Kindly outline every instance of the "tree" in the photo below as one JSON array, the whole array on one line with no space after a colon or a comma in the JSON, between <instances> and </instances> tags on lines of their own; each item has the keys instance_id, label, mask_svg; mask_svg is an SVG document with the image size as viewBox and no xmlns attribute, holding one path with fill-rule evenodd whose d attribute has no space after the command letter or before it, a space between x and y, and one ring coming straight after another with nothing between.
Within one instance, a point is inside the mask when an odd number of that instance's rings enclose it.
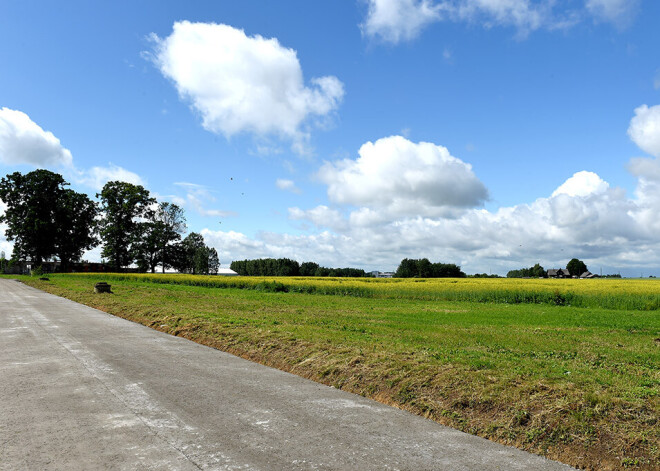
<instances>
[{"instance_id":1,"label":"tree","mask_svg":"<svg viewBox=\"0 0 660 471\"><path fill-rule=\"evenodd\" d=\"M149 206L155 203L154 199L149 196L149 191L142 186L119 181L113 181L105 184L100 194L101 200L101 210L103 214L100 233L104 244L101 255L108 258L116 271L120 271L124 267L130 265L136 259L137 245L144 234L144 219L148 220L151 216L152 210Z\"/></svg>"},{"instance_id":2,"label":"tree","mask_svg":"<svg viewBox=\"0 0 660 471\"><path fill-rule=\"evenodd\" d=\"M186 231L186 221L183 209L175 204L165 202L160 204L157 213L157 219L162 227L162 237L161 241L162 245L161 260L163 274L165 271L166 267L170 265L169 259L172 252L167 250L172 244L181 239L181 235Z\"/></svg>"},{"instance_id":3,"label":"tree","mask_svg":"<svg viewBox=\"0 0 660 471\"><path fill-rule=\"evenodd\" d=\"M212 274L216 275L218 273L220 265L218 254L216 248L210 248L208 254L208 274Z\"/></svg>"},{"instance_id":4,"label":"tree","mask_svg":"<svg viewBox=\"0 0 660 471\"><path fill-rule=\"evenodd\" d=\"M68 272L71 264L80 260L84 252L98 245L99 241L97 237L97 219L98 210L97 205L86 195L67 189L60 198L57 211L58 228L56 238L56 254L61 262L61 271Z\"/></svg>"},{"instance_id":5,"label":"tree","mask_svg":"<svg viewBox=\"0 0 660 471\"><path fill-rule=\"evenodd\" d=\"M174 244L172 252L173 256L172 261L172 266L178 271L183 273L202 274L217 273L219 266L219 261L217 251L213 248L206 247L202 234L192 232L178 244Z\"/></svg>"},{"instance_id":6,"label":"tree","mask_svg":"<svg viewBox=\"0 0 660 471\"><path fill-rule=\"evenodd\" d=\"M186 230L184 210L177 205L162 201L155 210L149 214L149 219L141 225L141 235L136 245L136 257L140 268L145 271L150 270L153 274L157 265L161 263L163 272L169 266L172 254L171 245L181 239L181 234Z\"/></svg>"},{"instance_id":7,"label":"tree","mask_svg":"<svg viewBox=\"0 0 660 471\"><path fill-rule=\"evenodd\" d=\"M78 260L84 251L96 246L97 241L95 237L97 207L87 196L65 188L68 184L61 175L41 169L23 175L18 172L8 175L0 181L0 197L8 207L0 219L0 223L5 222L8 226L6 233L7 239L14 242L13 260L30 259L34 266L38 266L44 261L56 256L60 258L64 269L68 268L70 262Z\"/></svg>"},{"instance_id":8,"label":"tree","mask_svg":"<svg viewBox=\"0 0 660 471\"><path fill-rule=\"evenodd\" d=\"M56 241L54 235L57 230L56 211L58 198L62 193L66 184L61 175L45 170L37 170L24 175L18 172L8 175L0 181L0 197L8 207L0 218L0 223L4 222L8 225L5 233L7 240L14 241L12 260L29 259L37 266L54 255L56 250Z\"/></svg>"},{"instance_id":9,"label":"tree","mask_svg":"<svg viewBox=\"0 0 660 471\"><path fill-rule=\"evenodd\" d=\"M401 261L395 273L395 277L406 278L414 277L418 274L417 267L417 260L411 259L406 258Z\"/></svg>"},{"instance_id":10,"label":"tree","mask_svg":"<svg viewBox=\"0 0 660 471\"><path fill-rule=\"evenodd\" d=\"M319 264L318 264L314 262L305 262L300 265L300 269L299 271L301 276L315 276L316 271L319 267Z\"/></svg>"},{"instance_id":11,"label":"tree","mask_svg":"<svg viewBox=\"0 0 660 471\"><path fill-rule=\"evenodd\" d=\"M530 275L531 277L540 278L546 278L547 276L547 271L538 263L537 263L532 267L530 269Z\"/></svg>"},{"instance_id":12,"label":"tree","mask_svg":"<svg viewBox=\"0 0 660 471\"><path fill-rule=\"evenodd\" d=\"M396 271L395 277L409 278L410 277L430 278L451 277L466 277L465 273L461 271L460 266L454 264L436 263L431 263L427 258L421 259L403 259Z\"/></svg>"},{"instance_id":13,"label":"tree","mask_svg":"<svg viewBox=\"0 0 660 471\"><path fill-rule=\"evenodd\" d=\"M588 271L586 264L582 261L576 258L572 258L568 263L566 267L569 272L572 276L579 276L587 271Z\"/></svg>"}]
</instances>

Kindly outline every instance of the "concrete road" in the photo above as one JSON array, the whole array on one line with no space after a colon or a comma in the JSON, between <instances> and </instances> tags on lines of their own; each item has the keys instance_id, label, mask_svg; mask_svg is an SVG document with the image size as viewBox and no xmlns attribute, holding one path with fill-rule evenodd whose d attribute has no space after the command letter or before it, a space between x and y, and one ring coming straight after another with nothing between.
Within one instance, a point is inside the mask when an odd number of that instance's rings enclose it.
<instances>
[{"instance_id":1,"label":"concrete road","mask_svg":"<svg viewBox=\"0 0 660 471\"><path fill-rule=\"evenodd\" d=\"M244 469L249 470L333 469L362 470L566 470L570 467L444 427L423 418L169 335L39 291L12 280L0 280L0 470L80 470L103 469L150 470Z\"/></svg>"}]
</instances>

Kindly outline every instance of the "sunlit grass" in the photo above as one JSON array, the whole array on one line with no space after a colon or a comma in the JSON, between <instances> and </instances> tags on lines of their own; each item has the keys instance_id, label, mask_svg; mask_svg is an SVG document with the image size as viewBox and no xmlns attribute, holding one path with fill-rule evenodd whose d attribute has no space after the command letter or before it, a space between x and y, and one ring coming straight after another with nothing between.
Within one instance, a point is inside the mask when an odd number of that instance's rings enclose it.
<instances>
[{"instance_id":1,"label":"sunlit grass","mask_svg":"<svg viewBox=\"0 0 660 471\"><path fill-rule=\"evenodd\" d=\"M639 280L376 280L309 278L229 278L171 275L53 275L48 283L26 278L30 284L117 315L319 381L401 407L460 429L568 462L597 469L638 465L651 470L659 466L660 314L657 310L623 309L625 299L658 297L659 282ZM579 307L538 301L539 294L558 290L606 307ZM95 281L109 281L113 286L113 295L94 295L93 288ZM533 302L508 303L506 296L523 292ZM453 293L462 300L443 300ZM470 290L479 291L471 300Z\"/></svg>"}]
</instances>

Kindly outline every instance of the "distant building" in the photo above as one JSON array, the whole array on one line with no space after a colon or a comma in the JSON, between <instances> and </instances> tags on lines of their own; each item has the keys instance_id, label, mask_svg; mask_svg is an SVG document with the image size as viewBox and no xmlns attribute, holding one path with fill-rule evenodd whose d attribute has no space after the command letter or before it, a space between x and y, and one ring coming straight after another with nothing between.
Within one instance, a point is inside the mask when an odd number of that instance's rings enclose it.
<instances>
[{"instance_id":1,"label":"distant building","mask_svg":"<svg viewBox=\"0 0 660 471\"><path fill-rule=\"evenodd\" d=\"M222 276L239 276L238 273L234 271L229 268L219 268L217 274L217 275Z\"/></svg>"},{"instance_id":2,"label":"distant building","mask_svg":"<svg viewBox=\"0 0 660 471\"><path fill-rule=\"evenodd\" d=\"M600 277L596 274L591 273L590 271L587 271L580 275L581 280L582 279L586 279L597 278Z\"/></svg>"},{"instance_id":3,"label":"distant building","mask_svg":"<svg viewBox=\"0 0 660 471\"><path fill-rule=\"evenodd\" d=\"M566 269L550 269L547 271L548 277L549 278L569 278L571 277L570 272Z\"/></svg>"},{"instance_id":4,"label":"distant building","mask_svg":"<svg viewBox=\"0 0 660 471\"><path fill-rule=\"evenodd\" d=\"M369 273L375 278L390 278L394 277L395 272L387 272L373 271Z\"/></svg>"}]
</instances>

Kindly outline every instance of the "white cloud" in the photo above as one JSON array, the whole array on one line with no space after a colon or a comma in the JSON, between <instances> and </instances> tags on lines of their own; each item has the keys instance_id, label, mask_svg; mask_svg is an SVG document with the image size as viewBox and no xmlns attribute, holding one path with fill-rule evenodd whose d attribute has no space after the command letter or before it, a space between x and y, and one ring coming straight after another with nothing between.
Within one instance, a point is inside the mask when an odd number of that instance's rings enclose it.
<instances>
[{"instance_id":1,"label":"white cloud","mask_svg":"<svg viewBox=\"0 0 660 471\"><path fill-rule=\"evenodd\" d=\"M183 188L187 191L184 198L176 196L171 197L172 202L184 208L192 208L202 216L209 217L227 217L236 216L235 212L231 211L207 208L207 205L216 201L216 199L208 188L202 185L186 182L176 182L175 185Z\"/></svg>"},{"instance_id":2,"label":"white cloud","mask_svg":"<svg viewBox=\"0 0 660 471\"><path fill-rule=\"evenodd\" d=\"M364 144L359 150L359 158L355 160L348 159L324 164L318 173L319 179L328 185L328 196L333 203L377 209L391 215L406 216L434 216L451 214L457 210L481 205L489 196L485 187L474 174L470 165L452 156L446 148L427 142L414 143L401 136L392 136Z\"/></svg>"},{"instance_id":3,"label":"white cloud","mask_svg":"<svg viewBox=\"0 0 660 471\"><path fill-rule=\"evenodd\" d=\"M629 136L643 151L660 158L660 105L649 107L645 104L635 109L635 115L631 120L628 130Z\"/></svg>"},{"instance_id":4,"label":"white cloud","mask_svg":"<svg viewBox=\"0 0 660 471\"><path fill-rule=\"evenodd\" d=\"M45 168L59 167L59 170L74 181L90 187L99 191L107 181L120 180L135 184L144 184L143 180L136 174L121 167L111 164L107 167L96 167L86 170L77 169L74 164L71 152L62 146L59 139L50 132L45 131L24 112L4 108L0 109L0 162L10 165L28 164L36 167Z\"/></svg>"},{"instance_id":5,"label":"white cloud","mask_svg":"<svg viewBox=\"0 0 660 471\"><path fill-rule=\"evenodd\" d=\"M154 61L162 73L174 82L181 97L189 100L201 115L204 128L212 132L221 133L228 137L244 132L260 136L277 135L291 140L294 150L304 153L309 137L309 119L314 116L321 117L326 116L337 108L344 95L343 84L334 75L311 79L309 87L305 85L302 70L295 50L282 46L276 38L267 39L261 36L247 36L244 31L227 25L183 21L174 23L172 34L164 39L151 35L156 43Z\"/></svg>"},{"instance_id":6,"label":"white cloud","mask_svg":"<svg viewBox=\"0 0 660 471\"><path fill-rule=\"evenodd\" d=\"M23 112L3 107L0 111L0 162L11 165L28 164L37 167L66 166L72 165L72 156L70 151L62 146L59 139L51 132L45 131Z\"/></svg>"},{"instance_id":7,"label":"white cloud","mask_svg":"<svg viewBox=\"0 0 660 471\"><path fill-rule=\"evenodd\" d=\"M550 21L551 13L549 4L545 2L537 3L532 3L528 0L465 0L458 3L456 10L458 18L468 21L481 21L487 28L495 25L512 26L516 27L520 34L524 35L539 28Z\"/></svg>"},{"instance_id":8,"label":"white cloud","mask_svg":"<svg viewBox=\"0 0 660 471\"><path fill-rule=\"evenodd\" d=\"M370 269L394 269L403 257L427 257L432 260L457 263L469 272L493 271L505 274L509 269L532 265L539 262L547 268L564 266L570 258L579 257L592 266L630 267L637 266L658 266L660 262L660 224L655 216L660 205L660 192L635 199L628 198L623 190L611 187L597 175L589 172L579 172L561 185L550 197L539 198L533 203L501 208L493 212L483 209L469 209L454 218L410 216L384 217L382 212L359 208L345 215L337 209L321 206L307 210L291 208L288 216L295 221L309 221L320 229L319 233L295 235L263 232L252 238L236 232L202 231L206 239L222 252L225 260L262 257L288 257L303 261L312 260L327 266L358 266ZM580 190L576 184L581 181L587 184L588 191Z\"/></svg>"},{"instance_id":9,"label":"white cloud","mask_svg":"<svg viewBox=\"0 0 660 471\"><path fill-rule=\"evenodd\" d=\"M276 185L280 190L289 191L297 194L301 193L301 190L296 186L294 181L286 179L277 179L276 181Z\"/></svg>"},{"instance_id":10,"label":"white cloud","mask_svg":"<svg viewBox=\"0 0 660 471\"><path fill-rule=\"evenodd\" d=\"M627 26L632 20L637 11L639 4L639 0L586 0L586 9L599 21L606 21L621 26Z\"/></svg>"},{"instance_id":11,"label":"white cloud","mask_svg":"<svg viewBox=\"0 0 660 471\"><path fill-rule=\"evenodd\" d=\"M570 28L591 15L599 21L606 21L625 27L633 18L638 6L638 0L585 0L584 9L560 9L556 0L368 0L367 17L360 26L364 35L387 42L394 43L415 39L424 28L433 23L444 21L475 23L487 28L496 26L511 27L516 29L518 37L523 38L531 32L542 28L552 30Z\"/></svg>"},{"instance_id":12,"label":"white cloud","mask_svg":"<svg viewBox=\"0 0 660 471\"><path fill-rule=\"evenodd\" d=\"M511 269L540 263L547 268L562 267L573 257L581 258L594 270L602 267L607 271L660 267L660 159L638 158L630 160L628 171L638 179L634 197L629 197L623 189L612 187L595 172L579 171L557 186L550 196L542 197L530 204L521 204L492 211L476 207L486 197L486 190L473 173L469 165L451 156L446 148L430 143L413 143L398 135L362 145L357 160L344 159L334 163L325 163L319 172L319 178L328 185L328 194L335 207L322 205L308 209L289 208L289 217L303 233L297 235L262 232L253 237L234 232L204 231L205 236L228 260L261 257L287 257L302 261L312 260L327 266L356 266L368 269L394 269L403 258L427 257L432 260L459 264L468 272L492 272L504 274ZM640 107L637 115L645 116L647 108ZM454 209L447 214L442 209Z\"/></svg>"},{"instance_id":13,"label":"white cloud","mask_svg":"<svg viewBox=\"0 0 660 471\"><path fill-rule=\"evenodd\" d=\"M141 177L135 173L118 166L111 163L106 167L93 167L88 170L77 171L74 175L74 180L98 191L100 191L107 182L114 181L121 181L137 185L146 185Z\"/></svg>"},{"instance_id":14,"label":"white cloud","mask_svg":"<svg viewBox=\"0 0 660 471\"><path fill-rule=\"evenodd\" d=\"M590 196L588 195L603 193L609 188L609 184L603 180L595 173L586 171L581 171L576 173L566 181L552 193L552 197L562 194L570 196Z\"/></svg>"},{"instance_id":15,"label":"white cloud","mask_svg":"<svg viewBox=\"0 0 660 471\"><path fill-rule=\"evenodd\" d=\"M296 207L293 208L289 208L289 218L293 220L306 220L311 222L318 227L332 228L335 231L341 232L347 230L349 226L348 222L341 213L341 212L336 209L332 209L325 205L320 205L315 208L308 210L302 210Z\"/></svg>"},{"instance_id":16,"label":"white cloud","mask_svg":"<svg viewBox=\"0 0 660 471\"><path fill-rule=\"evenodd\" d=\"M388 42L397 43L403 40L411 40L418 36L422 29L426 26L441 19L442 5L436 4L429 0L369 0L367 19L361 26L363 34L372 37L376 37Z\"/></svg>"}]
</instances>

